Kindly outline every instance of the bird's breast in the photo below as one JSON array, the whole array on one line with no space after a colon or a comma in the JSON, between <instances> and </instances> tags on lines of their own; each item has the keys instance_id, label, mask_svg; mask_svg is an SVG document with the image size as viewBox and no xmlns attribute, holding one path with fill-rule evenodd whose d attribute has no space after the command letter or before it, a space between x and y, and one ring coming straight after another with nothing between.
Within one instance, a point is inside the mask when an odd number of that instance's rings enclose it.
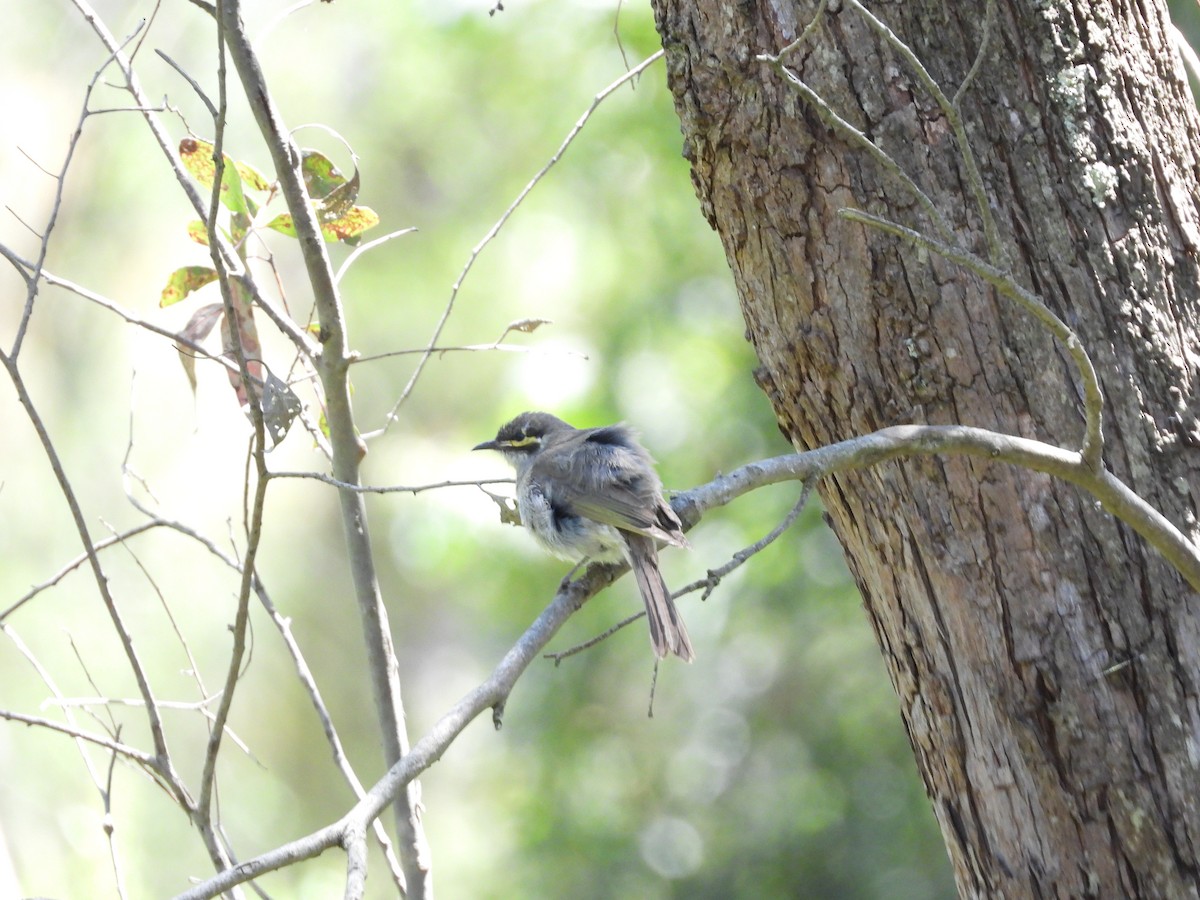
<instances>
[{"instance_id":1,"label":"bird's breast","mask_svg":"<svg viewBox=\"0 0 1200 900\"><path fill-rule=\"evenodd\" d=\"M558 500L539 483L531 481L518 489L518 505L523 523L543 546L555 555L576 563L584 558L600 562L613 562L624 558L625 543L618 530L575 513L568 503Z\"/></svg>"}]
</instances>

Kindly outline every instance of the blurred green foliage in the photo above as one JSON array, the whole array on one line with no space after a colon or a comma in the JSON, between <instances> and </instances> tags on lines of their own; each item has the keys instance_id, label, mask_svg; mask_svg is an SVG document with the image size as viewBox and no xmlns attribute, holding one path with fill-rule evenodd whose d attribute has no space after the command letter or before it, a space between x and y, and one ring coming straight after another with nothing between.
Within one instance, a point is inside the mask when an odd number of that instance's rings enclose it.
<instances>
[{"instance_id":1,"label":"blurred green foliage","mask_svg":"<svg viewBox=\"0 0 1200 900\"><path fill-rule=\"evenodd\" d=\"M477 721L422 780L437 888L445 897L933 898L953 895L945 851L916 773L891 687L836 544L812 507L789 533L722 584L706 602L681 601L699 657L695 665L663 664L651 719L646 717L653 661L642 622L560 665L536 664L515 688L501 732ZM416 484L508 474L469 448L522 408L545 407L582 426L624 419L642 431L669 488L687 488L752 459L788 451L751 376L754 365L720 244L699 215L661 62L612 95L476 262L457 295L440 346L489 343L514 319L541 316L554 323L507 339L530 352L448 352L434 357L386 435L373 441L364 474L374 484ZM363 255L342 281L352 345L366 357L425 345L472 250L605 86L658 47L645 5L515 1L489 17L487 2L316 2L279 19L288 2L247 3L246 16L285 122L335 128L357 153L363 201L383 217L379 230L420 229ZM124 487L227 547L240 531L247 426L220 371L201 364L195 401L171 345L60 289L42 288L21 367L96 537L140 522ZM551 596L565 570L499 517L479 489L373 496L369 508L414 738L481 679ZM156 322L179 328L200 299L160 312L156 297L170 271L208 260L185 232L193 215L136 113L91 116L71 171L47 267ZM248 753L229 745L221 771L223 821L243 858L329 822L351 802L272 624L255 609L253 651L231 722ZM304 649L362 779L371 783L382 770L334 495L315 481L274 485L259 572ZM101 802L73 745L61 736L6 723L0 742L0 895L114 896ZM108 54L68 5L19 0L0 44L0 184L16 217L41 229L56 185L29 161L57 170L89 79ZM157 530L104 553L107 570L160 699L195 703L222 682L236 587L235 574L180 536ZM0 640L0 708L62 717L12 635L27 645L68 698L137 695L89 575L80 569L12 615ZM8 387L1 391L0 610L79 554L79 542L28 420ZM169 896L210 868L185 818L131 766L115 766L111 813L129 897ZM185 82L151 51L162 48L215 97L213 24L194 6L166 3L154 17L137 60L146 89L183 114L163 114L174 136L212 137L201 105ZM687 584L770 530L795 502L799 486L781 486L711 514L692 534L695 550L663 557L669 583ZM362 431L380 428L414 370L417 356L395 355L355 366L355 404ZM639 608L628 578L576 614L551 647L563 651ZM337 896L344 862L333 853L263 880L275 896ZM179 769L197 778L207 731L199 711L166 712ZM269 160L243 104L233 97L227 152L269 173ZM291 240L270 238L289 308L303 321L311 303ZM297 430L270 457L276 469L322 469L310 438ZM155 4L109 0L95 7L116 35L130 34ZM8 347L24 291L8 271L0 311L0 339ZM140 709L88 707L123 724L122 741L149 746ZM296 137L353 170L345 148L321 129L301 128ZM10 214L0 239L31 257L37 240ZM264 334L269 363L286 372L287 345ZM372 859L371 896L390 895L379 854ZM101 87L92 108L129 105L126 95ZM109 760L88 750L103 782ZM125 455L139 478L121 479ZM100 728L80 709L80 727Z\"/></svg>"}]
</instances>

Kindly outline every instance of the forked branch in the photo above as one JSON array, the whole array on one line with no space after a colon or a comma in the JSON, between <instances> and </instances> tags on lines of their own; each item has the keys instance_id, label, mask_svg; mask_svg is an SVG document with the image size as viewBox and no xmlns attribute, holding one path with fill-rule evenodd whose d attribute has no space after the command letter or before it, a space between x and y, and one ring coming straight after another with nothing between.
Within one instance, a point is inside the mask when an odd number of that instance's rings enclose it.
<instances>
[{"instance_id":1,"label":"forked branch","mask_svg":"<svg viewBox=\"0 0 1200 900\"><path fill-rule=\"evenodd\" d=\"M976 160L964 128L959 107L963 92L972 80L986 51L986 41L994 11L994 0L988 0L985 23L985 44L979 48L974 65L951 102L911 48L858 0L846 1L898 52L937 103L951 127L970 193L983 225L990 263L951 241L952 233L943 215L902 166L859 129L835 112L826 101L787 66L786 57L815 31L815 27L825 13L826 3L820 3L813 19L798 37L776 55L762 54L757 59L772 66L815 109L825 123L875 159L885 171L916 198L944 239L940 239L868 212L843 208L838 213L845 219L890 233L963 266L1033 315L1041 325L1065 346L1077 369L1083 387L1085 427L1081 449L1082 461L1098 473L1103 469L1103 396L1094 367L1078 336L1038 296L1019 285L1001 266L1004 254Z\"/></svg>"},{"instance_id":2,"label":"forked branch","mask_svg":"<svg viewBox=\"0 0 1200 900\"><path fill-rule=\"evenodd\" d=\"M964 455L1042 472L1079 486L1122 522L1131 526L1185 576L1191 586L1200 591L1200 552L1180 531L1106 469L1094 470L1079 453L1037 441L964 426L909 426L897 426L817 449L751 463L673 498L672 504L687 528L693 527L707 511L718 508L755 489L786 481L799 481L808 486L818 479L910 457ZM368 825L408 783L440 758L469 722L491 708L497 720L516 681L573 612L610 583L620 571L613 566L592 566L578 579L564 586L494 669L490 677L460 699L365 796L339 820L315 832L241 864L178 896L180 900L211 898L251 878L315 856L335 846L357 847ZM357 850L349 859L360 859Z\"/></svg>"}]
</instances>

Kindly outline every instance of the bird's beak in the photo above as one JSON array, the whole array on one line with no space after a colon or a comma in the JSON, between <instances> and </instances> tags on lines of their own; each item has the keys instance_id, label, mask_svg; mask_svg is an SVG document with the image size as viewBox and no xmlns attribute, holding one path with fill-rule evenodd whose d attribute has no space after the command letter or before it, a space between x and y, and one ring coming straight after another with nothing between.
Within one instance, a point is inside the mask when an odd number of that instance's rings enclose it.
<instances>
[{"instance_id":1,"label":"bird's beak","mask_svg":"<svg viewBox=\"0 0 1200 900\"><path fill-rule=\"evenodd\" d=\"M473 447L471 451L482 450L499 450L500 446L495 439L483 442Z\"/></svg>"}]
</instances>

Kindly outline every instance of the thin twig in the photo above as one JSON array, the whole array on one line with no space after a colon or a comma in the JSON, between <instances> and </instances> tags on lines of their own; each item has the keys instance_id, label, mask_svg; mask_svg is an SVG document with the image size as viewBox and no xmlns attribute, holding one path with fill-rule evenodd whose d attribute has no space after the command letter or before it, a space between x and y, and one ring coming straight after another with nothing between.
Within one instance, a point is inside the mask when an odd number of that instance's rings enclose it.
<instances>
[{"instance_id":1,"label":"thin twig","mask_svg":"<svg viewBox=\"0 0 1200 900\"><path fill-rule=\"evenodd\" d=\"M777 63L785 56L789 55L805 42L818 26L827 8L828 0L820 0L811 20L796 38L780 50L770 61ZM762 55L758 59L763 60Z\"/></svg>"},{"instance_id":2,"label":"thin twig","mask_svg":"<svg viewBox=\"0 0 1200 900\"><path fill-rule=\"evenodd\" d=\"M216 767L221 743L243 665L249 617L249 605L254 577L254 564L260 544L267 488L265 453L265 428L260 391L252 389L248 360L241 342L241 328L235 307L234 290L222 256L213 244L212 260L219 276L231 343L249 399L248 407L254 428L252 451L257 471L253 504L247 524L246 545L233 629L233 641L223 689L210 732L206 750L197 805L197 816L203 824L211 821L216 781ZM216 233L216 219L221 203L221 187L225 162L222 149L227 113L227 93L225 59L226 30L224 18L217 23L218 89L218 114L216 121L213 156L215 168L207 225L210 236Z\"/></svg>"},{"instance_id":3,"label":"thin twig","mask_svg":"<svg viewBox=\"0 0 1200 900\"><path fill-rule=\"evenodd\" d=\"M623 0L617 0L613 17L613 27L612 32L620 54L621 55L622 63L627 72L630 68L627 54L620 33L620 17L623 4ZM636 90L636 80L630 83L632 89Z\"/></svg>"},{"instance_id":4,"label":"thin twig","mask_svg":"<svg viewBox=\"0 0 1200 900\"><path fill-rule=\"evenodd\" d=\"M996 222L991 210L978 165L957 106L949 100L914 51L903 41L881 20L872 13L858 0L846 0L849 5L858 10L867 21L903 58L925 88L935 100L951 126L966 173L968 186L982 222L989 259L993 265L1000 266L1004 264L1004 255Z\"/></svg>"},{"instance_id":5,"label":"thin twig","mask_svg":"<svg viewBox=\"0 0 1200 900\"><path fill-rule=\"evenodd\" d=\"M299 0L275 15L266 25L262 27L251 43L255 46L261 46L274 29L286 19L302 9L313 4L316 0Z\"/></svg>"},{"instance_id":6,"label":"thin twig","mask_svg":"<svg viewBox=\"0 0 1200 900\"><path fill-rule=\"evenodd\" d=\"M981 69L987 56L996 13L995 0L986 0L986 6L980 41L973 64L956 91L951 101L952 105L961 113L961 101Z\"/></svg>"},{"instance_id":7,"label":"thin twig","mask_svg":"<svg viewBox=\"0 0 1200 900\"><path fill-rule=\"evenodd\" d=\"M334 277L334 283L338 285L351 266L365 253L392 240L417 231L417 227L406 227L389 233L357 246L346 258L338 269Z\"/></svg>"},{"instance_id":8,"label":"thin twig","mask_svg":"<svg viewBox=\"0 0 1200 900\"><path fill-rule=\"evenodd\" d=\"M953 230L931 199L896 161L865 134L833 110L823 98L783 63L778 55L761 54L756 58L760 61L772 65L817 112L820 117L831 129L839 132L873 157L880 166L907 189L917 201L938 230L946 237L953 235Z\"/></svg>"},{"instance_id":9,"label":"thin twig","mask_svg":"<svg viewBox=\"0 0 1200 900\"><path fill-rule=\"evenodd\" d=\"M107 839L107 844L118 897L122 900L126 897L126 892L120 860L116 845L116 829L112 811L113 775L118 754L113 750L110 754L105 784L102 790L102 795L104 806L104 818L102 827Z\"/></svg>"},{"instance_id":10,"label":"thin twig","mask_svg":"<svg viewBox=\"0 0 1200 900\"><path fill-rule=\"evenodd\" d=\"M145 670L109 586L109 580L101 565L95 545L90 536L85 517L72 484L66 473L53 441L25 386L14 359L0 353L0 361L6 368L18 399L35 431L72 517L76 531L83 545L96 585L135 678L140 693L146 703L149 725L156 752L161 762L169 766L169 756L165 734Z\"/></svg>"},{"instance_id":11,"label":"thin twig","mask_svg":"<svg viewBox=\"0 0 1200 900\"><path fill-rule=\"evenodd\" d=\"M153 755L101 735L83 731L43 717L32 716L7 710L0 709L0 718L58 732L79 740L105 748L139 764L158 780L160 775Z\"/></svg>"},{"instance_id":12,"label":"thin twig","mask_svg":"<svg viewBox=\"0 0 1200 900\"><path fill-rule=\"evenodd\" d=\"M42 165L20 146L16 146L16 150L27 160L44 174L52 178L57 179L59 176Z\"/></svg>"},{"instance_id":13,"label":"thin twig","mask_svg":"<svg viewBox=\"0 0 1200 900\"><path fill-rule=\"evenodd\" d=\"M58 584L65 577L89 560L86 552L79 555L64 565L49 578L33 587L8 607L0 612L0 623L4 622L16 611L43 591ZM95 550L99 552L145 531L161 526L162 522L152 521L136 526L125 531L97 541L93 545Z\"/></svg>"},{"instance_id":14,"label":"thin twig","mask_svg":"<svg viewBox=\"0 0 1200 900\"><path fill-rule=\"evenodd\" d=\"M504 340L510 333L517 332L528 334L545 325L552 324L552 320L540 318L524 318L509 323L499 337L490 343L456 346L427 348L394 350L382 353L356 357L352 362L359 363L380 360L397 356L432 353L443 354L450 352L475 352L498 351L510 352L558 354L569 356L576 356L586 360L588 355L572 350L545 350L505 344Z\"/></svg>"},{"instance_id":15,"label":"thin twig","mask_svg":"<svg viewBox=\"0 0 1200 900\"><path fill-rule=\"evenodd\" d=\"M271 98L259 60L242 27L240 0L224 0L216 10L244 92L272 159L281 190L292 218L324 338L319 366L332 452L332 475L341 481L356 485L360 479L360 461L366 448L354 421L348 377L350 354L344 314L324 240L300 173L300 154ZM391 763L406 756L409 746L399 674L387 611L380 588L363 495L342 489L338 493L354 591L362 627L374 702L386 760ZM430 850L420 818L420 784L407 784L393 805L398 854L402 862L407 888L414 900L423 900L430 877ZM259 473L263 485L268 478L265 466Z\"/></svg>"},{"instance_id":16,"label":"thin twig","mask_svg":"<svg viewBox=\"0 0 1200 900\"><path fill-rule=\"evenodd\" d=\"M794 524L807 502L815 483L815 478L805 482L799 498L784 519L764 537L733 554L729 561L716 569L710 569L704 577L672 592L673 601L702 588L704 592L700 599L705 601L725 577L775 541ZM645 616L645 610L641 610L619 621L603 632L584 642L575 645L563 651L544 654L544 658L551 660L558 665L565 659L592 647ZM615 571L625 571L619 563Z\"/></svg>"},{"instance_id":17,"label":"thin twig","mask_svg":"<svg viewBox=\"0 0 1200 900\"><path fill-rule=\"evenodd\" d=\"M705 513L757 488L785 481L799 480L806 483L840 472L858 470L907 457L964 455L1039 471L1075 484L1099 501L1103 507L1146 539L1183 575L1193 589L1200 590L1200 550L1156 510L1106 470L1096 471L1077 453L1032 440L965 426L932 426L910 425L893 427L810 451L751 463L672 499L672 505L688 528ZM358 803L340 819L308 835L267 852L184 892L176 900L200 900L212 897L248 879L315 856L332 847L345 844L381 812L403 787L439 759L469 723L488 709L502 708L515 682L573 612L613 580L614 566L592 566L578 580L565 584L483 683L464 695Z\"/></svg>"},{"instance_id":18,"label":"thin twig","mask_svg":"<svg viewBox=\"0 0 1200 900\"><path fill-rule=\"evenodd\" d=\"M1086 464L1097 472L1102 466L1103 442L1103 395L1093 363L1075 332L1046 306L1041 298L1017 284L1009 274L998 269L966 250L942 242L882 217L859 210L841 209L838 214L844 219L877 228L934 253L969 270L1031 314L1051 334L1064 345L1075 364L1083 387L1085 430L1081 453Z\"/></svg>"},{"instance_id":19,"label":"thin twig","mask_svg":"<svg viewBox=\"0 0 1200 900\"><path fill-rule=\"evenodd\" d=\"M145 25L145 20L141 20L130 35L118 45L109 46L109 55L94 73L85 90L80 117L68 141L66 156L57 175L55 193L46 225L40 236L37 258L32 267L33 279L26 284L28 288L24 307L17 325L15 337L8 354L15 363L19 355L32 316L39 283L38 275L45 263L49 250L49 243L62 205L67 175L83 132L84 125L90 113L89 106L92 94L104 70L120 56L122 49L132 41Z\"/></svg>"},{"instance_id":20,"label":"thin twig","mask_svg":"<svg viewBox=\"0 0 1200 900\"><path fill-rule=\"evenodd\" d=\"M217 108L193 77L179 64L161 49L155 49L156 54L160 57L173 69L188 82L194 92L204 104L213 119L216 120L218 116Z\"/></svg>"},{"instance_id":21,"label":"thin twig","mask_svg":"<svg viewBox=\"0 0 1200 900\"><path fill-rule=\"evenodd\" d=\"M33 669L54 698L62 700L63 696L51 674L41 663L11 626L0 626L0 630L5 634ZM99 793L103 794L102 783L91 759L80 738L76 738L75 742L89 777ZM65 709L64 713L68 726L75 731L79 730L73 714L69 709Z\"/></svg>"},{"instance_id":22,"label":"thin twig","mask_svg":"<svg viewBox=\"0 0 1200 900\"><path fill-rule=\"evenodd\" d=\"M199 666L165 596L159 587L156 580L144 564L132 545L119 537L109 525L110 530L141 572L155 595L188 662L187 670L194 680L201 697L209 698L209 693L204 684Z\"/></svg>"},{"instance_id":23,"label":"thin twig","mask_svg":"<svg viewBox=\"0 0 1200 900\"><path fill-rule=\"evenodd\" d=\"M291 478L315 480L341 489L358 493L410 493L414 495L431 490L453 487L480 487L493 484L511 484L515 479L505 478L470 480L451 480L421 485L403 485L379 486L351 484L317 472L281 471L268 473L269 478Z\"/></svg>"},{"instance_id":24,"label":"thin twig","mask_svg":"<svg viewBox=\"0 0 1200 900\"><path fill-rule=\"evenodd\" d=\"M96 694L102 693L88 666L85 661L72 633L68 630L66 636L73 655L86 680ZM106 707L102 710L107 716L106 722L98 712L89 708L84 708L92 719L114 739L118 739L120 727L112 710ZM50 700L44 700L41 705L43 709L49 704ZM68 702L64 697L55 701L62 703Z\"/></svg>"},{"instance_id":25,"label":"thin twig","mask_svg":"<svg viewBox=\"0 0 1200 900\"><path fill-rule=\"evenodd\" d=\"M51 705L65 709L80 707L84 708L96 706L103 707L122 706L139 708L145 705L140 698L120 698L97 695L90 697L57 698L53 701L47 701L42 705ZM217 701L220 695L216 694L197 701L176 701L158 700L159 708L180 711L193 711L206 712L206 707Z\"/></svg>"},{"instance_id":26,"label":"thin twig","mask_svg":"<svg viewBox=\"0 0 1200 900\"><path fill-rule=\"evenodd\" d=\"M438 355L457 352L489 352L493 351L539 355L561 355L587 359L587 355L575 350L565 349L548 349L492 342L493 343L413 349L401 349L355 358L353 362L357 364L376 361L393 357L433 353Z\"/></svg>"},{"instance_id":27,"label":"thin twig","mask_svg":"<svg viewBox=\"0 0 1200 900\"><path fill-rule=\"evenodd\" d=\"M558 163L600 104L626 82L637 77L651 65L664 56L664 51L660 50L626 73L593 97L592 103L580 117L550 159L531 179L471 252L451 290L449 299L418 363L397 400L385 418L384 425L363 437L369 439L385 434L397 417L399 409L407 399L435 350L444 328L452 312L460 290L480 254L496 236L526 198L554 165Z\"/></svg>"},{"instance_id":28,"label":"thin twig","mask_svg":"<svg viewBox=\"0 0 1200 900\"><path fill-rule=\"evenodd\" d=\"M707 600L723 579L771 544L793 525L806 505L817 479L809 479L804 481L800 496L788 513L769 533L759 540L733 554L729 561L716 569L710 569L704 578L684 586L675 592L674 596L678 597L702 588L701 602Z\"/></svg>"}]
</instances>

